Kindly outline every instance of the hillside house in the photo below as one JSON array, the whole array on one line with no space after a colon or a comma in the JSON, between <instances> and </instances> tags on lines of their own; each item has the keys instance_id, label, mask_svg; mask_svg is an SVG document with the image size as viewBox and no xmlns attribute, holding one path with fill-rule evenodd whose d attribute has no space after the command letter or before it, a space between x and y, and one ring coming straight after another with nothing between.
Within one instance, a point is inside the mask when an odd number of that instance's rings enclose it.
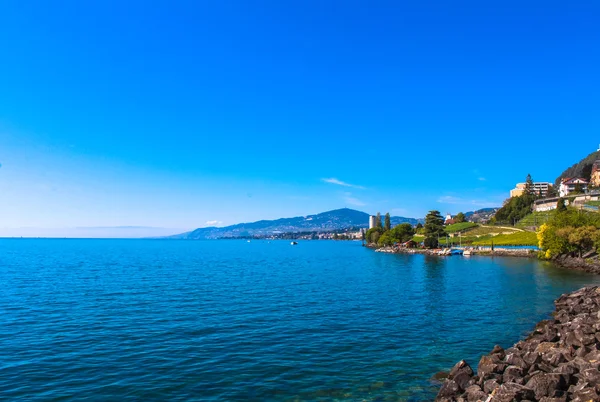
<instances>
[{"instance_id":1,"label":"hillside house","mask_svg":"<svg viewBox=\"0 0 600 402\"><path fill-rule=\"evenodd\" d=\"M560 197L564 197L575 191L579 187L581 191L586 192L588 187L588 181L582 178L564 178L561 182L559 189L559 193Z\"/></svg>"}]
</instances>

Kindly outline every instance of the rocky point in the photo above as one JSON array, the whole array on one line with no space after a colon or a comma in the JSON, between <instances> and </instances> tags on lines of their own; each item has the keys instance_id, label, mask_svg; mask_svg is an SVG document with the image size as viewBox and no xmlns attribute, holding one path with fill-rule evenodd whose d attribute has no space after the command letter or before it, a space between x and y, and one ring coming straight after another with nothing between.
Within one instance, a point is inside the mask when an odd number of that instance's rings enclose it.
<instances>
[{"instance_id":1,"label":"rocky point","mask_svg":"<svg viewBox=\"0 0 600 402\"><path fill-rule=\"evenodd\" d=\"M474 402L478 401L487 402L533 401L548 402L579 402L600 401L600 286L584 288L572 293L563 295L555 301L556 310L552 319L539 322L528 338L507 349L497 346L487 355L483 356L477 366L476 373L465 360L458 362L449 373L436 398L437 402Z\"/></svg>"}]
</instances>

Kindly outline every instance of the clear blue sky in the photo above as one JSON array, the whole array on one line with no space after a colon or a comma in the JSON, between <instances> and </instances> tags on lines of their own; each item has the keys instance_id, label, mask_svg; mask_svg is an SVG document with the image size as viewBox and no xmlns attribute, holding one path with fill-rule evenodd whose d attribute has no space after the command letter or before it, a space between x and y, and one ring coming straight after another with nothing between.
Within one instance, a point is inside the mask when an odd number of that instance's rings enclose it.
<instances>
[{"instance_id":1,"label":"clear blue sky","mask_svg":"<svg viewBox=\"0 0 600 402\"><path fill-rule=\"evenodd\" d=\"M92 235L121 236L171 233L203 226L309 214L342 207L421 218L430 208L453 213L501 204L511 188L530 172L536 181L553 181L563 170L597 148L600 141L600 2L594 1L470 1L295 1L53 1L8 0L0 2L0 235Z\"/></svg>"}]
</instances>

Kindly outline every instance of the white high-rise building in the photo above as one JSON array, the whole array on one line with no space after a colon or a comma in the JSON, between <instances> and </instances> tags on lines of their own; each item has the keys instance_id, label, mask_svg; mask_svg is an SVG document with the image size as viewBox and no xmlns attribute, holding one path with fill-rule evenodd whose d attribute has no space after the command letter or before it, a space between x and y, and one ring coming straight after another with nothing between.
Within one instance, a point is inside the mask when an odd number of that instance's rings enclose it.
<instances>
[{"instance_id":1,"label":"white high-rise building","mask_svg":"<svg viewBox=\"0 0 600 402\"><path fill-rule=\"evenodd\" d=\"M376 216L371 215L369 218L369 229L376 227Z\"/></svg>"}]
</instances>

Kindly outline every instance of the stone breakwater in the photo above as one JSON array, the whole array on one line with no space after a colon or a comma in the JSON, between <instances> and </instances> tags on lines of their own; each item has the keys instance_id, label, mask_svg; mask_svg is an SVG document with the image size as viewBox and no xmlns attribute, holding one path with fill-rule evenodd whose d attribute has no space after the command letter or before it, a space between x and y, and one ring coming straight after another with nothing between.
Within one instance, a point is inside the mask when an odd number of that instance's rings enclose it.
<instances>
[{"instance_id":1,"label":"stone breakwater","mask_svg":"<svg viewBox=\"0 0 600 402\"><path fill-rule=\"evenodd\" d=\"M497 248L493 250L488 248L484 249L471 249L471 255L496 256L519 257L537 258L537 254L534 250L526 249L507 249ZM408 248L382 247L378 248L374 246L367 246L371 248L374 248L376 252L404 254L416 254L439 255L440 250L432 249L434 250L426 249Z\"/></svg>"},{"instance_id":2,"label":"stone breakwater","mask_svg":"<svg viewBox=\"0 0 600 402\"><path fill-rule=\"evenodd\" d=\"M473 402L477 401L488 402L530 401L551 402L577 402L600 401L600 286L584 288L572 293L563 295L555 301L556 310L552 319L541 321L526 339L505 350L497 345L489 354L482 357L478 364L476 373L465 361L460 361L453 367L438 393L436 401L443 402L458 401Z\"/></svg>"}]
</instances>

